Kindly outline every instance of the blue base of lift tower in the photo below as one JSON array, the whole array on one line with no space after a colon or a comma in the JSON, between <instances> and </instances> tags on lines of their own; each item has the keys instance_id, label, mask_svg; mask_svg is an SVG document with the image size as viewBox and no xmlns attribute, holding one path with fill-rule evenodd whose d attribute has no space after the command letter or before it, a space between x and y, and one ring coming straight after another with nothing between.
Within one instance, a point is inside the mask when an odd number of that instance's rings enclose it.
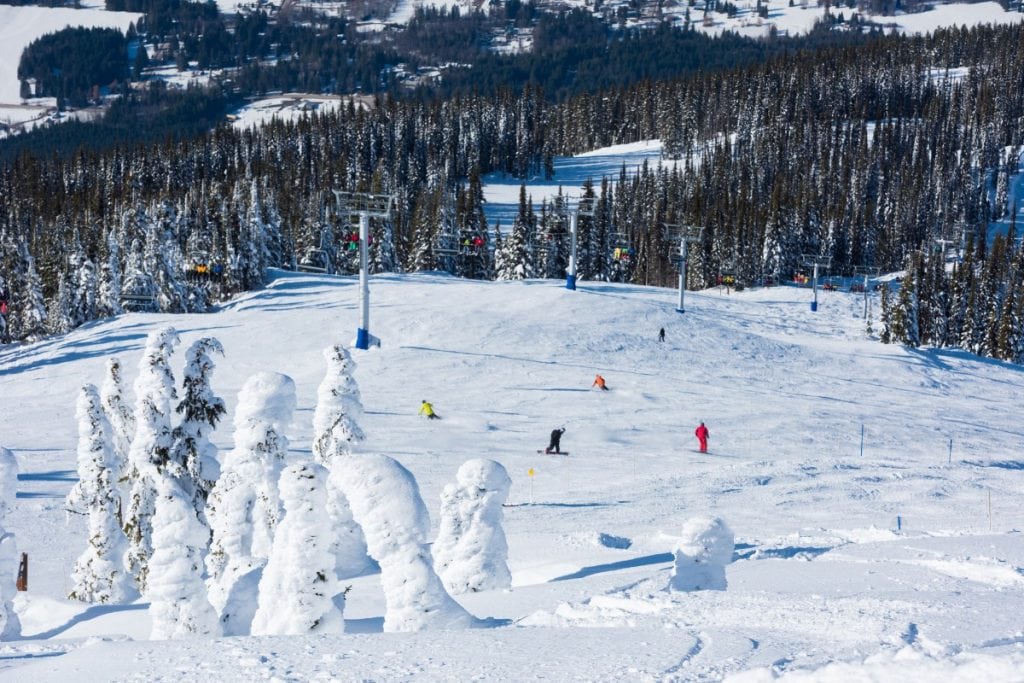
<instances>
[{"instance_id":1,"label":"blue base of lift tower","mask_svg":"<svg viewBox=\"0 0 1024 683\"><path fill-rule=\"evenodd\" d=\"M367 350L369 347L369 335L368 331L362 328L358 328L355 344L355 348L363 350Z\"/></svg>"},{"instance_id":2,"label":"blue base of lift tower","mask_svg":"<svg viewBox=\"0 0 1024 683\"><path fill-rule=\"evenodd\" d=\"M812 301L810 304L810 309L812 312L816 312L818 307L818 305L816 301Z\"/></svg>"},{"instance_id":3,"label":"blue base of lift tower","mask_svg":"<svg viewBox=\"0 0 1024 683\"><path fill-rule=\"evenodd\" d=\"M576 290L576 275L567 275L566 285L566 289L572 290Z\"/></svg>"}]
</instances>

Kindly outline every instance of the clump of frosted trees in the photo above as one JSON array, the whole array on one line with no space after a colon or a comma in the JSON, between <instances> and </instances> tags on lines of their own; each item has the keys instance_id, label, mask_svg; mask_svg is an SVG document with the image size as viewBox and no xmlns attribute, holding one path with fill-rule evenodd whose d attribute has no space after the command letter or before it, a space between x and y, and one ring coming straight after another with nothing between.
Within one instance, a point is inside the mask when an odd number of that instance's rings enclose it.
<instances>
[{"instance_id":1,"label":"clump of frosted trees","mask_svg":"<svg viewBox=\"0 0 1024 683\"><path fill-rule=\"evenodd\" d=\"M67 508L88 518L88 546L75 564L71 597L87 602L118 603L141 597L149 601L154 639L227 635L334 633L343 632L346 580L379 568L385 595L385 631L464 628L476 622L450 595L510 587L501 508L511 484L505 469L491 460L468 461L442 495L441 530L432 553L429 541L430 519L413 475L393 458L355 452L365 437L358 423L363 413L351 355L340 345L324 350L327 369L319 390L313 422L313 458L289 458L288 434L296 404L295 383L285 375L265 371L249 377L239 392L233 420L234 447L220 456L209 438L227 409L212 387L214 357L224 353L220 343L209 337L194 342L187 351L180 398L169 363L180 338L172 327L149 334L134 384L135 410L127 409L120 361L109 360L102 390L86 384L77 400L79 482L68 495ZM0 527L0 556L5 547Z\"/></svg>"}]
</instances>

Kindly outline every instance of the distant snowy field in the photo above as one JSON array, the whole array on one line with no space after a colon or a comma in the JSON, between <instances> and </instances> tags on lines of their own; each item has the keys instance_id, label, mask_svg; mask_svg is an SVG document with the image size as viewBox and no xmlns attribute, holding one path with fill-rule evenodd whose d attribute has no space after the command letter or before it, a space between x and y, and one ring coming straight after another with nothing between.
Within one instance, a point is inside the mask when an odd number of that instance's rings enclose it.
<instances>
[{"instance_id":1,"label":"distant snowy field","mask_svg":"<svg viewBox=\"0 0 1024 683\"><path fill-rule=\"evenodd\" d=\"M28 44L42 36L72 26L117 28L124 31L142 15L128 12L110 12L100 9L79 9L0 5L0 104L16 104L20 102L20 84L17 78L17 68L22 52Z\"/></svg>"},{"instance_id":2,"label":"distant snowy field","mask_svg":"<svg viewBox=\"0 0 1024 683\"><path fill-rule=\"evenodd\" d=\"M66 519L62 500L76 479L74 398L81 383L102 381L105 358L119 355L131 386L147 332L170 323L182 333L182 349L202 335L215 335L226 347L212 382L230 410L213 440L223 449L230 447L237 393L247 377L258 371L285 372L297 382L298 407L290 434L292 459L308 457L315 392L324 372L322 348L353 338L359 314L356 278L277 273L271 284L206 315L125 315L26 347L0 347L0 444L13 449L21 467L17 505L6 523L30 558L29 590L18 599L24 639L0 644L0 679L35 681L102 680L716 680L764 681L809 674L799 680L1004 681L1024 679L1024 509L1020 504L1024 466L1024 374L1019 367L952 351L885 346L865 337L861 296L819 292L819 311L811 314L807 288L688 292L686 315L677 314L673 290L584 282L572 293L560 281L474 282L433 275L372 277L372 331L383 340L382 348L355 354L368 438L363 451L396 457L415 474L437 530L440 492L464 461L484 456L502 462L513 479L505 520L514 588L458 597L460 603L488 627L455 633L381 634L383 606L378 574L350 581L345 635L150 642L146 605L90 606L64 600L70 569L86 542L82 518ZM721 516L737 536L726 591L668 592L673 549L688 518ZM562 426L567 457L540 454L552 429ZM711 430L711 454L695 454L694 426L703 419ZM431 422L415 415L421 400L430 399L443 419ZM595 373L606 376L610 392L589 390ZM173 361L180 382L181 352Z\"/></svg>"}]
</instances>

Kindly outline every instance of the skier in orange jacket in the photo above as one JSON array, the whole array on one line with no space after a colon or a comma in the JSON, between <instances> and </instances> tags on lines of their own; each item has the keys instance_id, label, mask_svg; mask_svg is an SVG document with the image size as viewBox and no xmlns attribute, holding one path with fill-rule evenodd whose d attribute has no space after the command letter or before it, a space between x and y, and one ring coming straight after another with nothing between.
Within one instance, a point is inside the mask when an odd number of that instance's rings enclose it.
<instances>
[{"instance_id":1,"label":"skier in orange jacket","mask_svg":"<svg viewBox=\"0 0 1024 683\"><path fill-rule=\"evenodd\" d=\"M606 385L605 379L599 374L597 374L593 383L591 387L596 386L602 390L606 391L609 389Z\"/></svg>"}]
</instances>

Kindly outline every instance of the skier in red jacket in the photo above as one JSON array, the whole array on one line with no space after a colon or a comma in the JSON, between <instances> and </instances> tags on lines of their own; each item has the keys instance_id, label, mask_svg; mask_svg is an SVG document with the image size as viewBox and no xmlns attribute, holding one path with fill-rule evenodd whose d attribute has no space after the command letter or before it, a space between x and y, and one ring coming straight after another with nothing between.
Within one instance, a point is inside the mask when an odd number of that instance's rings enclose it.
<instances>
[{"instance_id":1,"label":"skier in red jacket","mask_svg":"<svg viewBox=\"0 0 1024 683\"><path fill-rule=\"evenodd\" d=\"M695 434L699 441L699 449L701 453L707 453L708 443L709 431L702 421L695 431Z\"/></svg>"}]
</instances>

